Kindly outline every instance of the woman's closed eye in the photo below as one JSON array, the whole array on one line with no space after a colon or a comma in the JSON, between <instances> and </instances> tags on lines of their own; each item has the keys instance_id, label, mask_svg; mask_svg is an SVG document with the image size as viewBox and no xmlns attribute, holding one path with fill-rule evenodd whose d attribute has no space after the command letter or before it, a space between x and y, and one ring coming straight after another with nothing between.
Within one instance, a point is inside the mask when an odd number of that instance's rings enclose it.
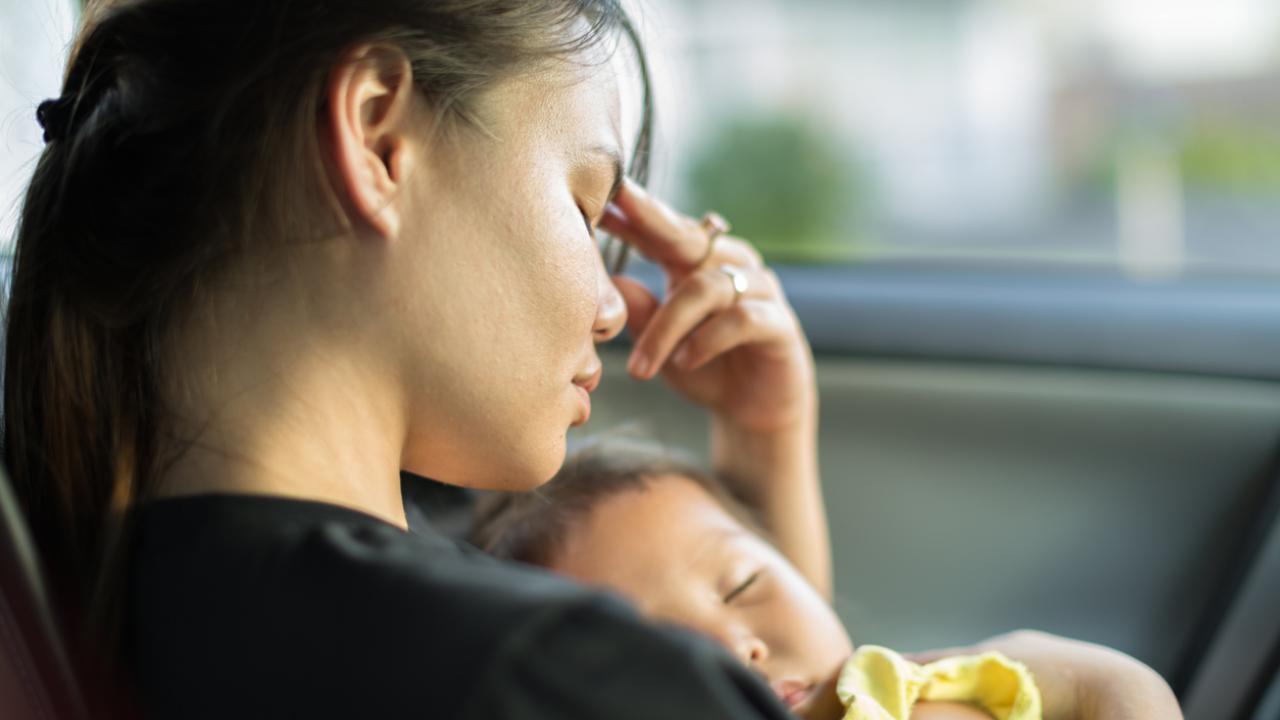
<instances>
[{"instance_id":1,"label":"woman's closed eye","mask_svg":"<svg viewBox=\"0 0 1280 720\"><path fill-rule=\"evenodd\" d=\"M587 228L588 235L602 244L602 239L598 233L598 224L603 218L603 213L594 223L589 213L581 206L579 206L579 211Z\"/></svg>"},{"instance_id":2,"label":"woman's closed eye","mask_svg":"<svg viewBox=\"0 0 1280 720\"><path fill-rule=\"evenodd\" d=\"M594 239L596 236L596 229L591 220L587 212L579 206L579 211L583 219L587 229L588 234Z\"/></svg>"},{"instance_id":3,"label":"woman's closed eye","mask_svg":"<svg viewBox=\"0 0 1280 720\"><path fill-rule=\"evenodd\" d=\"M742 597L745 593L753 587L761 577L764 571L761 569L753 572L740 582L724 596L723 603L727 605Z\"/></svg>"}]
</instances>

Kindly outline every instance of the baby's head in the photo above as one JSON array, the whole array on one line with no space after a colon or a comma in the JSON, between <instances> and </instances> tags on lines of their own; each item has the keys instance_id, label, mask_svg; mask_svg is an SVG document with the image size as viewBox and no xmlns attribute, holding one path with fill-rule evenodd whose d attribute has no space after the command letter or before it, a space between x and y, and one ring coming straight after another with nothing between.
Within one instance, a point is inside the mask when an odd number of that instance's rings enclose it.
<instances>
[{"instance_id":1,"label":"baby's head","mask_svg":"<svg viewBox=\"0 0 1280 720\"><path fill-rule=\"evenodd\" d=\"M542 566L593 585L609 588L632 600L648 617L684 626L713 638L766 678L792 709L801 709L813 689L829 678L852 651L848 636L828 603L766 539L754 520L712 476L665 453L635 442L599 441L571 456L555 479L533 493L496 496L482 502L473 535L476 544L496 555Z\"/></svg>"}]
</instances>

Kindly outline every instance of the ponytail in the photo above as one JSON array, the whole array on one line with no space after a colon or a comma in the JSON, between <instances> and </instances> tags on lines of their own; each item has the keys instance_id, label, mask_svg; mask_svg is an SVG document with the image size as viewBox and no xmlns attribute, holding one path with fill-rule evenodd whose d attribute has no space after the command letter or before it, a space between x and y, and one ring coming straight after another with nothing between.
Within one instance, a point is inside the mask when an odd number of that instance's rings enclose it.
<instances>
[{"instance_id":1,"label":"ponytail","mask_svg":"<svg viewBox=\"0 0 1280 720\"><path fill-rule=\"evenodd\" d=\"M73 64L65 97L42 105L38 115L48 143L29 186L19 222L6 328L4 402L6 463L45 563L54 597L73 639L107 650L115 645L123 574L107 570L120 566L122 533L130 521L128 511L145 488L147 467L154 461L148 428L154 409L154 354L148 352L148 318L124 312L121 304L110 300L115 288L108 273L124 270L110 256L107 234L115 212L102 206L115 198L105 187L118 156L100 144L114 142L110 125L118 120L118 90L107 75Z\"/></svg>"}]
</instances>

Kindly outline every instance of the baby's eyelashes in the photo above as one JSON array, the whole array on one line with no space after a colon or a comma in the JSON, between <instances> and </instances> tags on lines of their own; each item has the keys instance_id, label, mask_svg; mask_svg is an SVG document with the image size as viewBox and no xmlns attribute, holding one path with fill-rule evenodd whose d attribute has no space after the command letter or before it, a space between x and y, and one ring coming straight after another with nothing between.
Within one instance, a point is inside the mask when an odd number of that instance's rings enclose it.
<instances>
[{"instance_id":1,"label":"baby's eyelashes","mask_svg":"<svg viewBox=\"0 0 1280 720\"><path fill-rule=\"evenodd\" d=\"M727 593L723 599L724 605L732 604L734 600L739 598L751 588L760 578L764 569L758 569L747 576L744 580L740 582Z\"/></svg>"}]
</instances>

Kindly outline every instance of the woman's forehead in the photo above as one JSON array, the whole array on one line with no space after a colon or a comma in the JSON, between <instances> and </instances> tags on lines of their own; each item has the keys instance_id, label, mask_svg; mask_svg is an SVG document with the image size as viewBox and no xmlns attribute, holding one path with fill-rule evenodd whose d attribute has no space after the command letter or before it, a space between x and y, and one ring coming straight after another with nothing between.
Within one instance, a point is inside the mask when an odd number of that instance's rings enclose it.
<instances>
[{"instance_id":1,"label":"woman's forehead","mask_svg":"<svg viewBox=\"0 0 1280 720\"><path fill-rule=\"evenodd\" d=\"M480 100L478 109L487 133L499 141L499 145L508 148L514 145L543 146L568 154L579 153L584 147L621 147L620 101L616 73L610 63L585 64L561 59L548 64L544 70L514 76L495 85Z\"/></svg>"}]
</instances>

